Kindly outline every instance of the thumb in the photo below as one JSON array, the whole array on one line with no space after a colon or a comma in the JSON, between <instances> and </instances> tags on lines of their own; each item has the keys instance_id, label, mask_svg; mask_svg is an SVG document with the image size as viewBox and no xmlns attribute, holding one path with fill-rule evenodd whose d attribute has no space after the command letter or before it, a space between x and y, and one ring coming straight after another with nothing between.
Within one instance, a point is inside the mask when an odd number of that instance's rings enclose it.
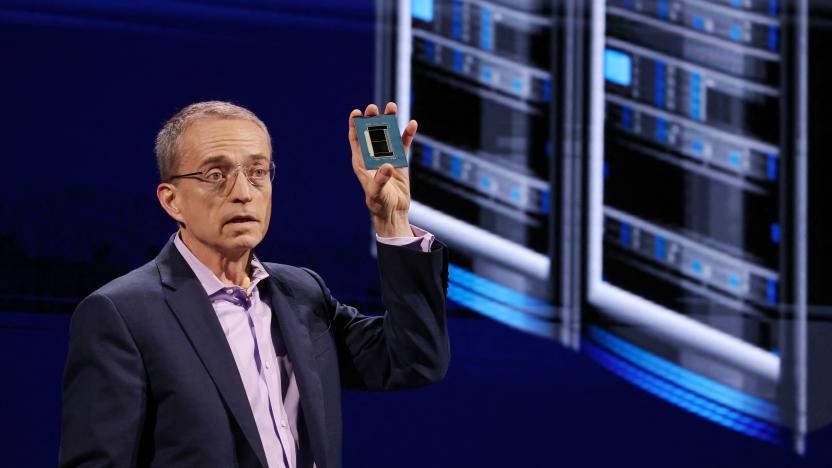
<instances>
[{"instance_id":1,"label":"thumb","mask_svg":"<svg viewBox=\"0 0 832 468\"><path fill-rule=\"evenodd\" d=\"M373 180L377 190L380 191L386 184L394 174L394 169L392 165L388 163L386 163L377 170Z\"/></svg>"}]
</instances>

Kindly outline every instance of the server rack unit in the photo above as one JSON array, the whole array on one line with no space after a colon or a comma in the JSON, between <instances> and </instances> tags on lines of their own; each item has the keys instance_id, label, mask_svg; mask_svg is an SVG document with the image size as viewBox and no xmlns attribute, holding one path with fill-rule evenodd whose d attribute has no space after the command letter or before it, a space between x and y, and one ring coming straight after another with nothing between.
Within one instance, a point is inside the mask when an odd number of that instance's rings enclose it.
<instances>
[{"instance_id":1,"label":"server rack unit","mask_svg":"<svg viewBox=\"0 0 832 468\"><path fill-rule=\"evenodd\" d=\"M810 225L807 187L810 161L821 171L820 154L810 154L806 149L810 121L807 107L809 6L806 1L750 0L599 0L593 4L593 74L589 212L588 300L606 321L610 318L628 325L611 330L588 326L588 350L602 362L655 393L723 425L765 440L784 441L784 427L794 428L794 446L800 451L809 425L807 407L807 293L811 287L819 287L825 262L820 261L811 275L807 263ZM828 418L817 411L811 415L817 425ZM828 388L828 384L816 378L817 388Z\"/></svg>"},{"instance_id":2,"label":"server rack unit","mask_svg":"<svg viewBox=\"0 0 832 468\"><path fill-rule=\"evenodd\" d=\"M421 118L420 135L411 149L412 221L437 233L454 251L449 297L474 310L584 350L602 364L655 395L724 426L764 440L783 443L792 428L796 450L803 451L806 432L832 421L832 374L823 368L825 351L832 347L832 288L826 287L832 250L825 208L832 197L824 181L829 168L823 125L832 108L823 86L832 79L822 56L832 34L829 6L806 0L599 0L590 1L404 0L392 6L379 1L378 100L397 99L403 119ZM581 323L584 340L576 337Z\"/></svg>"},{"instance_id":3,"label":"server rack unit","mask_svg":"<svg viewBox=\"0 0 832 468\"><path fill-rule=\"evenodd\" d=\"M563 343L576 345L578 325L574 319L581 300L580 245L581 227L579 201L570 195L581 190L582 176L575 153L582 140L565 135L562 129L574 116L563 111L564 106L575 106L571 96L583 96L579 89L567 96L561 94L565 87L579 86L584 81L573 74L554 75L552 70L571 60L585 60L586 54L558 54L557 43L574 40L576 32L555 30L552 16L557 13L547 1L406 0L393 4L378 1L379 35L378 100L396 99L403 121L411 117L420 121L420 130L411 148L412 222L436 233L452 247L449 297L475 310L535 333L559 337Z\"/></svg>"}]
</instances>

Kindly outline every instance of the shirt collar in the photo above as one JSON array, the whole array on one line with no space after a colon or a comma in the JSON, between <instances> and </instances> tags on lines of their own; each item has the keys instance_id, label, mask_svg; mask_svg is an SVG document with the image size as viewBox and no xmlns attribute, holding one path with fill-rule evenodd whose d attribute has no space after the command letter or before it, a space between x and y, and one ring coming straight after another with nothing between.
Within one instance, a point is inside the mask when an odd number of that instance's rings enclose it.
<instances>
[{"instance_id":1,"label":"shirt collar","mask_svg":"<svg viewBox=\"0 0 832 468\"><path fill-rule=\"evenodd\" d=\"M178 231L174 236L174 245L183 257L198 279L209 297L224 289L231 288L239 288L239 286L233 285L226 285L205 265L191 252L181 239ZM256 256L252 254L251 267L251 283L245 292L250 295L259 282L270 275Z\"/></svg>"}]
</instances>

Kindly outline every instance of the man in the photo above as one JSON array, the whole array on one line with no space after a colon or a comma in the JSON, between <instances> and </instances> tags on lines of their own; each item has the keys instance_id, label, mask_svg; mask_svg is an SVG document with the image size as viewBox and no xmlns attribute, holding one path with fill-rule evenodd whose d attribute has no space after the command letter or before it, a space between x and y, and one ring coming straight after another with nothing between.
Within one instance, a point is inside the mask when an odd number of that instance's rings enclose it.
<instances>
[{"instance_id":1,"label":"man","mask_svg":"<svg viewBox=\"0 0 832 468\"><path fill-rule=\"evenodd\" d=\"M349 136L354 171L363 188L378 239L378 255L385 317L368 317L334 299L319 276L310 270L260 261L252 252L267 232L271 208L271 185L274 175L269 131L251 111L225 102L205 102L188 106L168 121L158 135L156 149L161 178L156 194L163 208L180 227L155 260L100 288L79 305L72 318L68 359L63 384L61 466L130 466L329 468L342 466L340 387L383 390L430 384L444 377L449 358L445 313L447 251L433 236L408 225L409 182L407 169L386 165L373 172L365 169L352 118L379 114L375 105L350 113ZM416 132L416 121L409 122L401 136L406 151ZM396 113L395 103L388 103L384 113Z\"/></svg>"}]
</instances>

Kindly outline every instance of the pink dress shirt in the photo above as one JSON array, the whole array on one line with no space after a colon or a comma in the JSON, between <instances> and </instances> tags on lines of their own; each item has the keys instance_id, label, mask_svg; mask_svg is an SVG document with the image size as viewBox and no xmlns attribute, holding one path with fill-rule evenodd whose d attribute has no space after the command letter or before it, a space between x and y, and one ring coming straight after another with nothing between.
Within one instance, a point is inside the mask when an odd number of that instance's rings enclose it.
<instances>
[{"instance_id":1,"label":"pink dress shirt","mask_svg":"<svg viewBox=\"0 0 832 468\"><path fill-rule=\"evenodd\" d=\"M259 259L252 257L250 283L248 288L223 284L209 268L196 258L177 234L174 240L174 245L191 268L210 299L235 360L256 424L266 456L269 468L296 468L298 444L298 420L300 396L292 365L277 329L273 328L271 303L267 297L261 298L257 286L268 274ZM414 237L377 237L378 241L389 245L408 246L428 252L435 236L411 225Z\"/></svg>"}]
</instances>

